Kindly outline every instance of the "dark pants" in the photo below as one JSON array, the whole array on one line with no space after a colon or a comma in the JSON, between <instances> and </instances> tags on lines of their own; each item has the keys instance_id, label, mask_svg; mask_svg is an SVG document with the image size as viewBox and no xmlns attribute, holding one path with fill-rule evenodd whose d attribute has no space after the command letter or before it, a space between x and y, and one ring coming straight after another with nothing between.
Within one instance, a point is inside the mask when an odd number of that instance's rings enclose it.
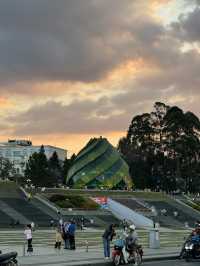
<instances>
[{"instance_id":1,"label":"dark pants","mask_svg":"<svg viewBox=\"0 0 200 266\"><path fill-rule=\"evenodd\" d=\"M71 250L75 250L75 236L73 235L69 235L69 240L70 248Z\"/></svg>"},{"instance_id":2,"label":"dark pants","mask_svg":"<svg viewBox=\"0 0 200 266\"><path fill-rule=\"evenodd\" d=\"M60 249L61 247L61 242L56 242L55 244L55 248L56 248Z\"/></svg>"},{"instance_id":3,"label":"dark pants","mask_svg":"<svg viewBox=\"0 0 200 266\"><path fill-rule=\"evenodd\" d=\"M103 238L104 253L104 257L110 257L110 240L109 240L105 238Z\"/></svg>"},{"instance_id":4,"label":"dark pants","mask_svg":"<svg viewBox=\"0 0 200 266\"><path fill-rule=\"evenodd\" d=\"M65 238L64 241L64 247L65 249L69 249L70 248L69 239L70 238Z\"/></svg>"},{"instance_id":5,"label":"dark pants","mask_svg":"<svg viewBox=\"0 0 200 266\"><path fill-rule=\"evenodd\" d=\"M28 239L28 247L27 252L33 252L32 241L32 239Z\"/></svg>"}]
</instances>

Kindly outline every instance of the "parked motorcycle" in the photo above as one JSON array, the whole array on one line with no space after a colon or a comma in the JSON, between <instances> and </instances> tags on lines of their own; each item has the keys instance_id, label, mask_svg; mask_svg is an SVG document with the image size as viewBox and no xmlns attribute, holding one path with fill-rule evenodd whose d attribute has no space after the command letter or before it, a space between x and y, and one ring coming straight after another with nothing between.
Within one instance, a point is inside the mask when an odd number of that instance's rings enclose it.
<instances>
[{"instance_id":1,"label":"parked motorcycle","mask_svg":"<svg viewBox=\"0 0 200 266\"><path fill-rule=\"evenodd\" d=\"M17 266L18 264L17 259L16 261L17 253L18 252L9 252L11 253L0 254L0 266Z\"/></svg>"}]
</instances>

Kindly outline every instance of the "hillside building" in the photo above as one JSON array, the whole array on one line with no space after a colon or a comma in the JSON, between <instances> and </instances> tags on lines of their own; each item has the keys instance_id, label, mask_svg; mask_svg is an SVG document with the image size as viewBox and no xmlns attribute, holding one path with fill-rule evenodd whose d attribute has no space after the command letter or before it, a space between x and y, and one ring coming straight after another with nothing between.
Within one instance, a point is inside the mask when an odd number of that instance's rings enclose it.
<instances>
[{"instance_id":1,"label":"hillside building","mask_svg":"<svg viewBox=\"0 0 200 266\"><path fill-rule=\"evenodd\" d=\"M36 152L40 151L41 146L33 146L31 141L27 140L8 140L8 142L0 142L0 157L6 158L7 159L11 162L12 162L16 170L16 174L24 175L24 171L26 166L26 163L31 155ZM47 159L49 159L56 150L59 160L64 161L64 160L67 156L67 150L60 148L48 145L44 145L44 148Z\"/></svg>"}]
</instances>

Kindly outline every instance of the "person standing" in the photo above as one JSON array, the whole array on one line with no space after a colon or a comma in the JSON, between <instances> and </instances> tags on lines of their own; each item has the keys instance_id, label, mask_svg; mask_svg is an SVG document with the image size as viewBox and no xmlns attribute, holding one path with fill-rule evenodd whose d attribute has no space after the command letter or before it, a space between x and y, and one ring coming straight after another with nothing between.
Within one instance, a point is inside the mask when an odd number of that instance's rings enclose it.
<instances>
[{"instance_id":1,"label":"person standing","mask_svg":"<svg viewBox=\"0 0 200 266\"><path fill-rule=\"evenodd\" d=\"M31 222L31 228L34 233L35 230L35 223L33 222Z\"/></svg>"},{"instance_id":2,"label":"person standing","mask_svg":"<svg viewBox=\"0 0 200 266\"><path fill-rule=\"evenodd\" d=\"M32 253L33 252L32 241L32 233L31 224L27 224L26 228L24 232L24 234L25 234L28 246L27 251L28 253Z\"/></svg>"},{"instance_id":3,"label":"person standing","mask_svg":"<svg viewBox=\"0 0 200 266\"><path fill-rule=\"evenodd\" d=\"M54 226L54 220L52 218L50 221L50 227L53 228Z\"/></svg>"},{"instance_id":4,"label":"person standing","mask_svg":"<svg viewBox=\"0 0 200 266\"><path fill-rule=\"evenodd\" d=\"M75 250L76 246L75 248L75 236L76 226L74 220L72 220L68 228L69 241L70 247L71 250Z\"/></svg>"},{"instance_id":5,"label":"person standing","mask_svg":"<svg viewBox=\"0 0 200 266\"><path fill-rule=\"evenodd\" d=\"M68 231L70 223L69 222L65 222L63 226L63 233L64 245L64 249L69 249L70 248L69 237L69 232Z\"/></svg>"},{"instance_id":6,"label":"person standing","mask_svg":"<svg viewBox=\"0 0 200 266\"><path fill-rule=\"evenodd\" d=\"M61 227L59 226L57 226L56 231L55 247L55 249L60 249L61 247L62 240Z\"/></svg>"},{"instance_id":7,"label":"person standing","mask_svg":"<svg viewBox=\"0 0 200 266\"><path fill-rule=\"evenodd\" d=\"M128 224L125 218L122 223L124 232L126 232L127 228L128 228Z\"/></svg>"},{"instance_id":8,"label":"person standing","mask_svg":"<svg viewBox=\"0 0 200 266\"><path fill-rule=\"evenodd\" d=\"M84 228L84 217L82 217L81 220L81 232Z\"/></svg>"},{"instance_id":9,"label":"person standing","mask_svg":"<svg viewBox=\"0 0 200 266\"><path fill-rule=\"evenodd\" d=\"M109 259L110 255L110 243L115 235L116 235L115 230L115 225L113 224L111 224L104 232L103 236L102 234L103 241L104 251L104 255L105 259Z\"/></svg>"}]
</instances>

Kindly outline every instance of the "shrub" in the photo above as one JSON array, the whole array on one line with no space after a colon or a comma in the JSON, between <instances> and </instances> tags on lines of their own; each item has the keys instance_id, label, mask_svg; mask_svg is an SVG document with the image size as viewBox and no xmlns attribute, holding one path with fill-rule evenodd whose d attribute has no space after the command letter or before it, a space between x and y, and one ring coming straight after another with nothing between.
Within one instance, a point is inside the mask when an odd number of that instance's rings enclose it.
<instances>
[{"instance_id":1,"label":"shrub","mask_svg":"<svg viewBox=\"0 0 200 266\"><path fill-rule=\"evenodd\" d=\"M53 202L61 201L66 199L66 196L61 194L55 194L51 196L50 196L49 200Z\"/></svg>"},{"instance_id":2,"label":"shrub","mask_svg":"<svg viewBox=\"0 0 200 266\"><path fill-rule=\"evenodd\" d=\"M99 208L99 205L91 199L90 198L79 195L67 195L59 194L55 194L53 195L48 199L57 205L62 208L68 208L83 209L94 210Z\"/></svg>"}]
</instances>

